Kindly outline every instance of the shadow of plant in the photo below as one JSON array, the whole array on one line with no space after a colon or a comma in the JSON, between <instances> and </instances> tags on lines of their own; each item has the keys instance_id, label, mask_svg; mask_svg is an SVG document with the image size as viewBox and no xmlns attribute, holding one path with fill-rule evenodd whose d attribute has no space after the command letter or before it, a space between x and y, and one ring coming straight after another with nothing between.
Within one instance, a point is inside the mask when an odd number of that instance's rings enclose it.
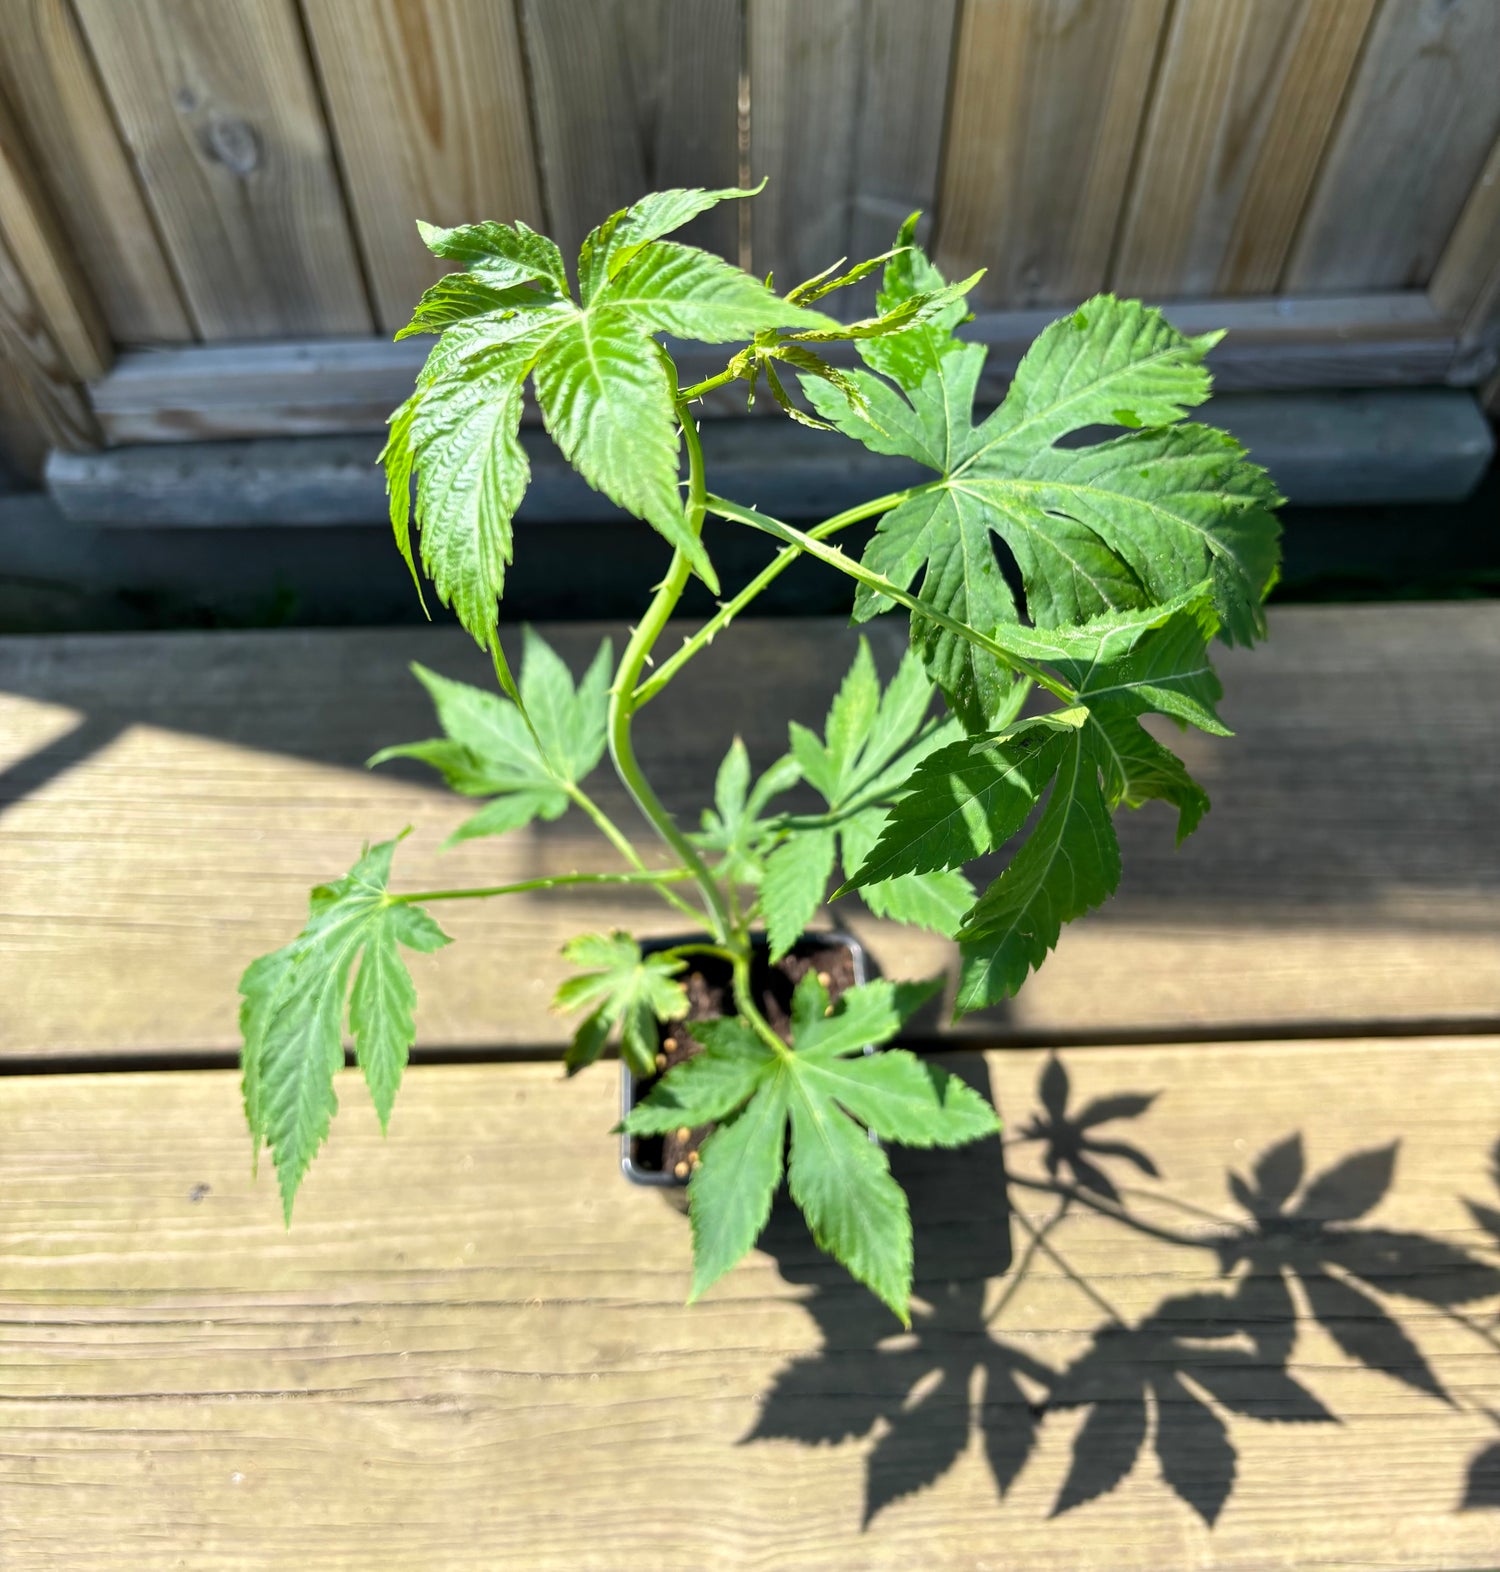
<instances>
[{"instance_id":1,"label":"shadow of plant","mask_svg":"<svg viewBox=\"0 0 1500 1572\"><path fill-rule=\"evenodd\" d=\"M1470 1461L1460 1506L1461 1510L1500 1509L1500 1440L1496 1440L1480 1450ZM1500 1249L1500 1213L1491 1206L1465 1199L1465 1205L1477 1226L1489 1234L1496 1247ZM1500 1193L1500 1141L1491 1152L1491 1179L1496 1191ZM1500 1430L1500 1414L1487 1410L1488 1417Z\"/></svg>"},{"instance_id":2,"label":"shadow of plant","mask_svg":"<svg viewBox=\"0 0 1500 1572\"><path fill-rule=\"evenodd\" d=\"M1126 1160L1150 1178L1161 1177L1155 1162L1138 1147L1119 1141L1099 1141L1092 1133L1099 1125L1144 1116L1159 1094L1124 1093L1093 1100L1072 1116L1066 1111L1071 1088L1068 1073L1055 1054L1051 1055L1039 1081L1038 1094L1042 1109L1025 1124L1019 1140L1044 1142L1043 1161L1049 1176L1055 1181L1065 1169L1080 1189L1091 1190L1117 1203L1122 1200L1115 1184L1093 1159L1106 1157Z\"/></svg>"},{"instance_id":3,"label":"shadow of plant","mask_svg":"<svg viewBox=\"0 0 1500 1572\"><path fill-rule=\"evenodd\" d=\"M1132 1192L1101 1165L1120 1161L1155 1178L1158 1166L1141 1147L1095 1135L1101 1124L1144 1117L1158 1094L1129 1092L1095 1100L1070 1113L1068 1072L1054 1055L1039 1078L1038 1109L1007 1144L1011 1151L1037 1146L1044 1177L1008 1171L998 1141L952 1153L892 1153L893 1166L911 1199L919 1251L912 1332L904 1334L875 1303L827 1271L792 1215L775 1214L764 1241L788 1279L813 1288L806 1305L823 1335L818 1352L791 1361L778 1375L745 1442L779 1438L826 1446L874 1436L867 1458L864 1520L941 1478L977 1435L998 1493L1004 1498L1031 1455L1048 1411L1086 1409L1052 1517L1112 1491L1131 1473L1149 1442L1167 1486L1211 1527L1233 1491L1238 1463L1230 1421L1241 1419L1303 1424L1337 1424L1339 1418L1289 1372L1299 1312L1295 1292L1348 1357L1446 1403L1453 1403L1424 1355L1380 1300L1395 1294L1435 1307L1498 1347L1494 1333L1463 1316L1456 1307L1500 1294L1500 1269L1443 1239L1361 1223L1391 1189L1398 1155L1395 1144L1352 1154L1307 1180L1301 1136L1292 1135L1261 1154L1247 1179L1229 1174L1229 1192L1250 1219L1239 1224L1176 1201L1197 1220L1194 1232L1178 1232L1131 1211L1123 1198ZM1061 1254L1054 1236L1079 1207L1167 1245L1215 1254L1226 1289L1170 1296L1132 1324ZM1085 1295L1101 1322L1078 1359L1056 1370L995 1328L1017 1290L1042 1253ZM1473 1460L1464 1507L1500 1506L1499 1441ZM1057 1197L1057 1210L1040 1225L1011 1210L1008 1193L1016 1188ZM1468 1203L1476 1221L1500 1242L1500 1212ZM1031 1237L1013 1264L1008 1231L1015 1222ZM984 1093L989 1083L981 1063L961 1071ZM987 1286L1004 1276L999 1302L987 1309Z\"/></svg>"}]
</instances>

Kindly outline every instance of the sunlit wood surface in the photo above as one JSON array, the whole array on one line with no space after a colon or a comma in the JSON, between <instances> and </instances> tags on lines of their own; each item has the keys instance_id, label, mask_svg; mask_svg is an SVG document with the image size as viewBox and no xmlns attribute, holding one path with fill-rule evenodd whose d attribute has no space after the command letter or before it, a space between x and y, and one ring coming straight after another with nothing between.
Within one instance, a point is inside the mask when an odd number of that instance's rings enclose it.
<instances>
[{"instance_id":1,"label":"sunlit wood surface","mask_svg":"<svg viewBox=\"0 0 1500 1572\"><path fill-rule=\"evenodd\" d=\"M919 1306L912 1335L816 1254L796 1217L776 1219L762 1251L689 1310L687 1222L660 1192L627 1187L615 1167L613 1066L566 1085L556 1065L433 1066L411 1072L386 1141L351 1075L333 1134L284 1233L269 1172L253 1181L231 1072L0 1079L0 1435L0 1563L10 1572L79 1568L502 1568L608 1572L641 1559L674 1568L1133 1568L1492 1568L1498 1538L1500 1244L1464 1203L1500 1209L1490 1156L1500 1125L1500 1037L1483 1038L1147 1047L1064 1052L1070 1114L1134 1093L1092 1137L1131 1145L1160 1171L1154 1180L1121 1156L1095 1155L1134 1221L1086 1191L1027 1262L1028 1241L1061 1207L1034 1142L900 1162L917 1213ZM1042 1051L953 1056L995 1096L1014 1141L1037 1109ZM1255 1225L1225 1186L1257 1164L1289 1190L1290 1225ZM1477 1459L1490 1506L1460 1509ZM1296 1133L1305 1159L1300 1186L1283 1142Z\"/></svg>"},{"instance_id":2,"label":"sunlit wood surface","mask_svg":"<svg viewBox=\"0 0 1500 1572\"><path fill-rule=\"evenodd\" d=\"M1500 766L1493 696L1500 612L1481 604L1280 610L1265 649L1223 659L1232 742L1181 741L1216 801L1199 835L1175 852L1165 814L1126 817L1126 884L1108 910L1077 926L1013 1008L968 1026L944 1061L996 1098L1007 1136L959 1154L893 1156L917 1217L917 1308L910 1334L815 1251L795 1215L776 1214L760 1250L690 1310L686 1219L666 1194L627 1187L616 1169L614 1066L564 1082L549 1000L563 937L588 925L674 926L640 903L537 899L448 913L457 943L419 965L421 1047L486 1061L415 1066L383 1140L357 1075L285 1232L268 1168L253 1179L232 1063L235 979L248 958L294 931L309 884L345 869L364 840L416 826L397 863L404 888L566 870L596 857L576 823L438 855L465 808L413 772L365 774L359 763L380 744L430 732L407 659L484 682L473 645L443 630L0 640L0 1327L0 1568L138 1568L698 1568L1413 1569L1494 1568L1500 1548L1500 841L1492 829ZM694 812L736 727L761 765L782 747L786 716L816 721L852 652L852 634L829 621L734 629L645 715L641 749L676 811ZM950 967L949 950L837 910L894 976ZM545 629L577 670L605 628ZM889 670L900 630L875 627L876 657Z\"/></svg>"},{"instance_id":3,"label":"sunlit wood surface","mask_svg":"<svg viewBox=\"0 0 1500 1572\"><path fill-rule=\"evenodd\" d=\"M235 987L246 962L296 932L310 886L347 870L364 842L416 827L396 862L399 888L429 889L620 865L582 816L442 853L442 840L474 809L417 766L364 771L362 762L383 745L432 735L434 718L408 661L491 686L487 663L463 633L414 629L0 640L0 1059L231 1053L238 1044ZM1056 954L1014 1002L964 1027L985 1040L1071 1043L1156 1035L1235 1036L1500 1022L1500 832L1500 738L1493 678L1500 665L1500 607L1479 604L1280 609L1264 647L1221 655L1231 739L1174 738L1215 802L1197 835L1175 849L1171 816L1158 805L1120 818L1126 876L1105 910L1068 930ZM737 625L687 670L639 720L640 754L670 806L695 824L717 762L737 731L760 769L785 750L788 718L818 724L855 648L855 633L831 619ZM420 1046L559 1051L567 1029L547 1007L564 969L558 948L581 928L628 924L644 932L675 932L683 921L651 896L556 892L443 910L456 942L434 957L417 957ZM928 975L953 965L951 945L873 921L847 900L830 913L862 934L891 975ZM606 633L621 647L623 626L560 625L546 630L577 672ZM590 784L650 857L656 849L605 766ZM883 671L893 670L904 630L879 622L870 630ZM931 1037L947 1018L935 1007L916 1029Z\"/></svg>"}]
</instances>

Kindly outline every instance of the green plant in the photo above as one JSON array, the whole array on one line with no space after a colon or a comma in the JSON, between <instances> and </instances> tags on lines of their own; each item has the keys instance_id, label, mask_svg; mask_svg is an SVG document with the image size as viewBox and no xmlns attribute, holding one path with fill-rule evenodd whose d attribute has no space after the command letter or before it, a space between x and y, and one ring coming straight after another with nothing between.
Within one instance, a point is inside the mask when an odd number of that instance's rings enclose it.
<instances>
[{"instance_id":1,"label":"green plant","mask_svg":"<svg viewBox=\"0 0 1500 1572\"><path fill-rule=\"evenodd\" d=\"M1211 385L1202 360L1219 336L1185 337L1142 304L1100 295L1045 330L1026 355L1002 405L977 423L972 406L986 351L955 336L973 279L945 284L904 225L892 251L840 273L838 264L782 296L718 258L661 237L738 190L658 192L604 222L581 247L575 298L556 245L519 223L422 230L434 253L462 265L425 293L406 333L440 333L412 396L394 413L385 454L395 538L416 579L411 526L434 591L492 657L500 693L486 693L418 668L445 735L385 752L427 761L458 791L488 800L458 836L494 835L577 807L594 821L626 867L489 889L396 893L388 887L394 841L369 849L344 880L314 890L307 925L286 947L253 963L243 979L244 1104L255 1143L271 1146L286 1212L333 1113L346 1005L357 1057L385 1122L414 1034L415 991L401 953L447 943L427 905L579 882L646 885L706 935L648 959L625 934L575 940L558 1006L586 1011L567 1055L570 1072L596 1060L612 1033L637 1071L651 1073L659 1023L687 1009L678 975L696 952L732 965L736 1016L693 1027L705 1050L661 1078L626 1123L635 1134L716 1121L690 1185L696 1297L755 1243L783 1173L818 1242L906 1319L913 1253L906 1200L869 1132L894 1143L955 1146L995 1131L994 1111L966 1085L905 1051L860 1052L891 1040L933 986L871 982L830 1006L816 975L797 986L789 1045L766 1022L750 993L751 931L763 922L774 959L796 942L836 875L879 913L957 936L962 960L959 1013L1010 996L1057 942L1060 927L1108 898L1121 872L1111 811L1157 798L1177 809L1180 840L1209 805L1179 759L1140 724L1148 711L1221 735L1209 641L1253 642L1278 562L1275 488L1228 434L1182 421ZM788 750L755 781L741 743L726 755L700 833L686 833L666 811L636 760L635 717L791 562L805 554L854 580L857 623L899 607L910 614L911 648L883 690L864 641L818 736L792 724ZM671 563L617 664L607 643L578 684L550 648L528 631L518 682L498 641L497 609L512 551L511 519L530 478L517 430L528 376L549 434L584 478L666 538ZM762 377L787 414L931 469L934 478L852 508L805 532L708 491L692 404L711 389ZM775 559L647 675L655 645L693 573L720 593L700 532L708 512L780 540ZM607 749L621 781L672 857L651 868L584 789ZM741 345L718 374L684 388L659 335ZM815 303L883 266L877 316L841 325ZM1005 870L977 898L962 868L1023 834ZM827 804L819 813L780 813L774 800L801 780ZM879 520L861 561L831 542L851 524ZM864 366L839 370L821 346L852 343ZM1100 425L1125 429L1111 439L1059 445ZM999 537L1024 588L1018 599L995 551ZM782 375L790 369L815 413L793 404Z\"/></svg>"}]
</instances>

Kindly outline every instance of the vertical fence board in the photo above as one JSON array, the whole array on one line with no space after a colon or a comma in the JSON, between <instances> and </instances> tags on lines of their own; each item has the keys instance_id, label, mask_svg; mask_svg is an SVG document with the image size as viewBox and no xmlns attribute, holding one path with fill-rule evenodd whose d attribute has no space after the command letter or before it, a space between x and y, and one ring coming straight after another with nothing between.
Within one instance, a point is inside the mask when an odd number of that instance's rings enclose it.
<instances>
[{"instance_id":1,"label":"vertical fence board","mask_svg":"<svg viewBox=\"0 0 1500 1572\"><path fill-rule=\"evenodd\" d=\"M446 268L421 244L414 219L449 225L490 218L542 226L543 220L517 20L511 0L361 0L302 0L347 183L351 211L368 272L378 325L389 333L405 324L417 297Z\"/></svg>"},{"instance_id":2,"label":"vertical fence board","mask_svg":"<svg viewBox=\"0 0 1500 1572\"><path fill-rule=\"evenodd\" d=\"M753 202L751 222L753 269L761 275L773 270L778 287L786 289L849 252L861 51L862 0L821 0L814 6L798 0L749 0L747 15L751 167L754 178L768 177L767 189Z\"/></svg>"},{"instance_id":3,"label":"vertical fence board","mask_svg":"<svg viewBox=\"0 0 1500 1572\"><path fill-rule=\"evenodd\" d=\"M938 215L937 256L951 277L988 267L978 298L994 306L1024 306L1076 300L1103 285L1149 88L1167 0L967 0L960 30Z\"/></svg>"},{"instance_id":4,"label":"vertical fence board","mask_svg":"<svg viewBox=\"0 0 1500 1572\"><path fill-rule=\"evenodd\" d=\"M344 334L370 331L371 320L325 126L296 16L289 0L75 0L76 8L199 332L208 339Z\"/></svg>"},{"instance_id":5,"label":"vertical fence board","mask_svg":"<svg viewBox=\"0 0 1500 1572\"><path fill-rule=\"evenodd\" d=\"M1497 140L1434 273L1429 297L1440 312L1461 324L1458 374L1472 380L1484 380L1500 362L1500 140Z\"/></svg>"},{"instance_id":6,"label":"vertical fence board","mask_svg":"<svg viewBox=\"0 0 1500 1572\"><path fill-rule=\"evenodd\" d=\"M55 346L66 374L79 381L103 376L113 357L105 324L88 283L78 267L71 243L65 236L31 166L30 152L6 101L0 97L0 234L12 265L33 305L38 324Z\"/></svg>"},{"instance_id":7,"label":"vertical fence board","mask_svg":"<svg viewBox=\"0 0 1500 1572\"><path fill-rule=\"evenodd\" d=\"M67 0L0 0L0 87L9 98L37 164L38 175L52 196L59 220L94 291L115 340L135 344L188 341L193 335L183 304Z\"/></svg>"},{"instance_id":8,"label":"vertical fence board","mask_svg":"<svg viewBox=\"0 0 1500 1572\"><path fill-rule=\"evenodd\" d=\"M740 56L737 0L523 0L523 19L541 169L551 231L566 253L574 252L589 228L658 185L733 186L738 176L737 97ZM736 255L737 222L732 211L700 221L684 231L682 238Z\"/></svg>"},{"instance_id":9,"label":"vertical fence board","mask_svg":"<svg viewBox=\"0 0 1500 1572\"><path fill-rule=\"evenodd\" d=\"M1284 281L1285 288L1302 292L1425 286L1500 128L1500 4L1495 0L1383 0L1339 128L1318 181Z\"/></svg>"},{"instance_id":10,"label":"vertical fence board","mask_svg":"<svg viewBox=\"0 0 1500 1572\"><path fill-rule=\"evenodd\" d=\"M650 183L661 188L684 186L718 188L740 184L739 91L743 54L740 0L663 0L662 56L654 130L654 174ZM740 249L741 203L727 203L695 219L675 237L738 261Z\"/></svg>"},{"instance_id":11,"label":"vertical fence board","mask_svg":"<svg viewBox=\"0 0 1500 1572\"><path fill-rule=\"evenodd\" d=\"M1373 10L1374 0L1178 0L1160 67L1111 285L1124 293L1187 296L1274 292Z\"/></svg>"},{"instance_id":12,"label":"vertical fence board","mask_svg":"<svg viewBox=\"0 0 1500 1572\"><path fill-rule=\"evenodd\" d=\"M863 22L861 100L855 139L851 255L857 258L876 254L889 246L900 223L915 209L922 209L929 228L937 191L958 0L929 0L917 7L904 0L867 0Z\"/></svg>"},{"instance_id":13,"label":"vertical fence board","mask_svg":"<svg viewBox=\"0 0 1500 1572\"><path fill-rule=\"evenodd\" d=\"M0 400L12 442L20 448L23 461L33 458L38 437L56 446L79 449L97 445L98 436L89 402L76 378L75 370L50 327L48 314L31 285L26 263L10 243L16 217L13 205L17 190L9 169L0 167L0 208L7 222L0 224L0 352L5 384Z\"/></svg>"}]
</instances>

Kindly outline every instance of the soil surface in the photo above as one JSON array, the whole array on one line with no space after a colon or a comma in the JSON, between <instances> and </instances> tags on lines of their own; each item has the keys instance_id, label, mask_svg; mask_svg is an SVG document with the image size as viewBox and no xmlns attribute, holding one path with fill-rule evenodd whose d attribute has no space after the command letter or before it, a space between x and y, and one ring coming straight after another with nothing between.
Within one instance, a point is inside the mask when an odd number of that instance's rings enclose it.
<instances>
[{"instance_id":1,"label":"soil surface","mask_svg":"<svg viewBox=\"0 0 1500 1572\"><path fill-rule=\"evenodd\" d=\"M774 966L769 965L762 949L752 964L751 983L760 1009L776 1033L790 1041L790 1004L795 986L808 971L818 972L834 1004L855 982L853 954L846 946L807 938ZM657 1076L635 1083L635 1102L641 1101L665 1071L702 1051L702 1045L692 1036L692 1023L734 1014L730 965L713 958L697 957L681 978L690 1002L685 1020L659 1024L662 1040ZM650 1171L669 1172L682 1183L690 1177L698 1150L715 1125L681 1128L662 1137L640 1137L632 1142L632 1157L637 1166Z\"/></svg>"}]
</instances>

